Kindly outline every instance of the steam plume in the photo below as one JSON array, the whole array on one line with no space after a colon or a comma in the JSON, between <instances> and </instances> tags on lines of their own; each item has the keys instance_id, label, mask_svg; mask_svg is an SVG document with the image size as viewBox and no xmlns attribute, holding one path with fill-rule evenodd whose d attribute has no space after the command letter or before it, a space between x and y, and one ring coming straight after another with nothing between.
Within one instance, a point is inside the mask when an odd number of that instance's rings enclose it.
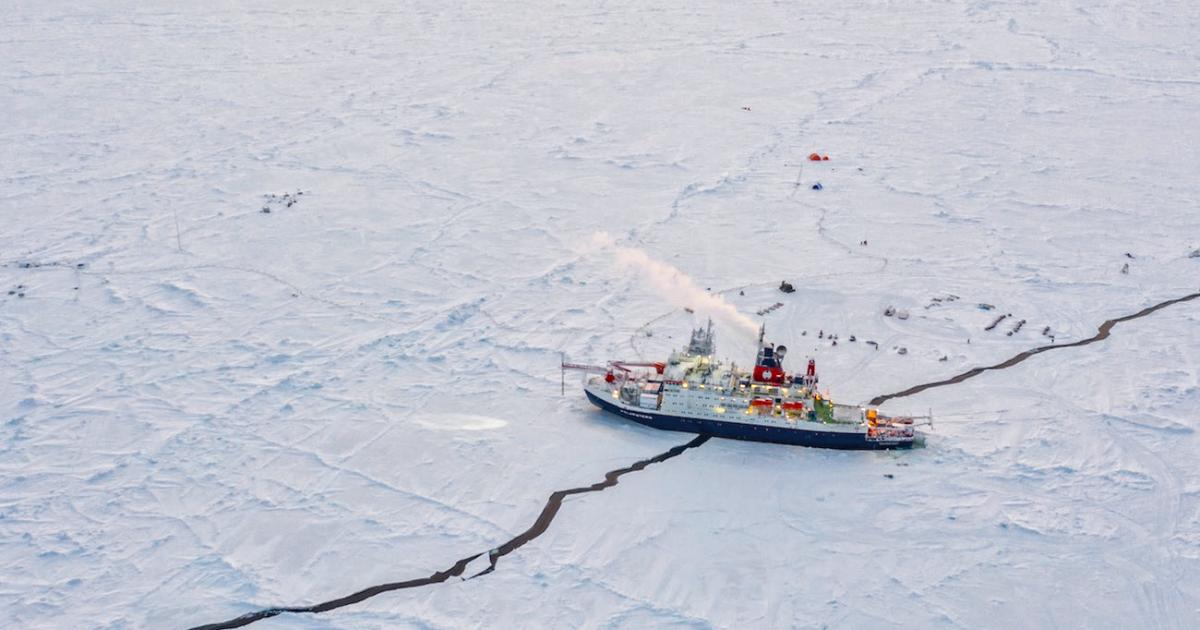
<instances>
[{"instance_id":1,"label":"steam plume","mask_svg":"<svg viewBox=\"0 0 1200 630\"><path fill-rule=\"evenodd\" d=\"M607 233L600 232L593 235L591 241L592 247L611 250L619 267L636 269L665 299L676 306L690 308L699 315L710 317L752 338L757 335L758 325L719 295L708 292L698 287L692 279L676 267L652 258L640 249L616 245Z\"/></svg>"}]
</instances>

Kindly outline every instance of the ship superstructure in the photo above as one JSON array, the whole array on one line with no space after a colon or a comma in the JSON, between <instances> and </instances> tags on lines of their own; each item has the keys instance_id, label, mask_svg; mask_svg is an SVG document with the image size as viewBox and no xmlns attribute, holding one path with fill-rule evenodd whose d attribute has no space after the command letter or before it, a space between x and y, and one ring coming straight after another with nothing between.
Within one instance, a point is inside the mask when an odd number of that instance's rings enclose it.
<instances>
[{"instance_id":1,"label":"ship superstructure","mask_svg":"<svg viewBox=\"0 0 1200 630\"><path fill-rule=\"evenodd\" d=\"M717 359L711 320L707 327L693 330L687 346L675 352L664 362L609 362L605 367L563 363L564 369L579 369L590 373L584 384L585 395L598 407L654 428L740 439L842 449L890 449L911 447L915 437L912 417L885 417L872 408L835 403L819 391L815 361L809 358L804 374L790 374L783 367L788 348L763 341L764 331L760 330L758 351L754 367L748 371Z\"/></svg>"}]
</instances>

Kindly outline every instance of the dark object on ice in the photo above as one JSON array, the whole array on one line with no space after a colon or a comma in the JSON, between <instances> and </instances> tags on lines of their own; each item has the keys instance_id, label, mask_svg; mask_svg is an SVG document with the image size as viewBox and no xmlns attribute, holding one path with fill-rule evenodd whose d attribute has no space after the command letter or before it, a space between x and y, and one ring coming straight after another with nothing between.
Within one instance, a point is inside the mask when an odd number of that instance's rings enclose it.
<instances>
[{"instance_id":1,"label":"dark object on ice","mask_svg":"<svg viewBox=\"0 0 1200 630\"><path fill-rule=\"evenodd\" d=\"M8 295L13 295L17 292L14 290L9 290L8 293Z\"/></svg>"},{"instance_id":2,"label":"dark object on ice","mask_svg":"<svg viewBox=\"0 0 1200 630\"><path fill-rule=\"evenodd\" d=\"M1133 259L1135 258L1131 253L1127 252L1124 254L1127 258L1131 259Z\"/></svg>"},{"instance_id":3,"label":"dark object on ice","mask_svg":"<svg viewBox=\"0 0 1200 630\"><path fill-rule=\"evenodd\" d=\"M811 186L811 190L818 191L823 190L823 187L821 183L817 182Z\"/></svg>"},{"instance_id":4,"label":"dark object on ice","mask_svg":"<svg viewBox=\"0 0 1200 630\"><path fill-rule=\"evenodd\" d=\"M888 306L883 313L885 317L892 317L896 312L894 306Z\"/></svg>"},{"instance_id":5,"label":"dark object on ice","mask_svg":"<svg viewBox=\"0 0 1200 630\"><path fill-rule=\"evenodd\" d=\"M298 202L298 197L304 194L304 191L298 189L295 193L285 193L278 195L270 193L263 196L267 200L261 210L262 214L271 213L271 206L274 204L280 204L289 209Z\"/></svg>"},{"instance_id":6,"label":"dark object on ice","mask_svg":"<svg viewBox=\"0 0 1200 630\"><path fill-rule=\"evenodd\" d=\"M777 302L770 306L755 312L757 315L762 316L766 314L770 313L779 308L783 307L782 303Z\"/></svg>"},{"instance_id":7,"label":"dark object on ice","mask_svg":"<svg viewBox=\"0 0 1200 630\"><path fill-rule=\"evenodd\" d=\"M1044 336L1049 336L1050 326L1045 326L1042 332L1043 337Z\"/></svg>"},{"instance_id":8,"label":"dark object on ice","mask_svg":"<svg viewBox=\"0 0 1200 630\"><path fill-rule=\"evenodd\" d=\"M878 350L878 346L877 342L871 340L867 340L866 342L865 340L865 344L872 346L877 350Z\"/></svg>"},{"instance_id":9,"label":"dark object on ice","mask_svg":"<svg viewBox=\"0 0 1200 630\"><path fill-rule=\"evenodd\" d=\"M989 326L985 327L985 331L991 331L1005 319L1011 315L1009 314L1005 314L998 317L992 322Z\"/></svg>"},{"instance_id":10,"label":"dark object on ice","mask_svg":"<svg viewBox=\"0 0 1200 630\"><path fill-rule=\"evenodd\" d=\"M744 296L744 290L739 290L739 296Z\"/></svg>"},{"instance_id":11,"label":"dark object on ice","mask_svg":"<svg viewBox=\"0 0 1200 630\"><path fill-rule=\"evenodd\" d=\"M802 336L807 336L807 331L805 330L803 331L802 332Z\"/></svg>"},{"instance_id":12,"label":"dark object on ice","mask_svg":"<svg viewBox=\"0 0 1200 630\"><path fill-rule=\"evenodd\" d=\"M980 310L989 311L995 309L994 305L984 303L980 303L979 302L978 307Z\"/></svg>"},{"instance_id":13,"label":"dark object on ice","mask_svg":"<svg viewBox=\"0 0 1200 630\"><path fill-rule=\"evenodd\" d=\"M751 108L746 106L743 106L741 109L748 112L751 111Z\"/></svg>"},{"instance_id":14,"label":"dark object on ice","mask_svg":"<svg viewBox=\"0 0 1200 630\"><path fill-rule=\"evenodd\" d=\"M837 341L835 340L832 341L832 346L837 346Z\"/></svg>"},{"instance_id":15,"label":"dark object on ice","mask_svg":"<svg viewBox=\"0 0 1200 630\"><path fill-rule=\"evenodd\" d=\"M944 355L943 356L939 358L939 362L945 362L948 360L948 356Z\"/></svg>"},{"instance_id":16,"label":"dark object on ice","mask_svg":"<svg viewBox=\"0 0 1200 630\"><path fill-rule=\"evenodd\" d=\"M906 355L908 351L906 347L899 347L897 351L898 354L902 355Z\"/></svg>"},{"instance_id":17,"label":"dark object on ice","mask_svg":"<svg viewBox=\"0 0 1200 630\"><path fill-rule=\"evenodd\" d=\"M80 262L82 263L76 263L76 268L77 268L81 269L85 267L85 263Z\"/></svg>"},{"instance_id":18,"label":"dark object on ice","mask_svg":"<svg viewBox=\"0 0 1200 630\"><path fill-rule=\"evenodd\" d=\"M894 479L894 474L890 473L885 473L884 476L889 479Z\"/></svg>"},{"instance_id":19,"label":"dark object on ice","mask_svg":"<svg viewBox=\"0 0 1200 630\"><path fill-rule=\"evenodd\" d=\"M1190 258L1200 258L1200 248L1198 248L1194 250L1187 256Z\"/></svg>"},{"instance_id":20,"label":"dark object on ice","mask_svg":"<svg viewBox=\"0 0 1200 630\"><path fill-rule=\"evenodd\" d=\"M786 281L781 281L779 288L780 291L786 293L791 293L795 292L793 285Z\"/></svg>"},{"instance_id":21,"label":"dark object on ice","mask_svg":"<svg viewBox=\"0 0 1200 630\"><path fill-rule=\"evenodd\" d=\"M25 297L25 293L22 292L17 294L17 297L21 298Z\"/></svg>"},{"instance_id":22,"label":"dark object on ice","mask_svg":"<svg viewBox=\"0 0 1200 630\"><path fill-rule=\"evenodd\" d=\"M824 337L823 329L819 331L819 339L823 339Z\"/></svg>"},{"instance_id":23,"label":"dark object on ice","mask_svg":"<svg viewBox=\"0 0 1200 630\"><path fill-rule=\"evenodd\" d=\"M692 314L694 314L694 310L692 308L688 307L684 307L684 309L687 313Z\"/></svg>"},{"instance_id":24,"label":"dark object on ice","mask_svg":"<svg viewBox=\"0 0 1200 630\"><path fill-rule=\"evenodd\" d=\"M850 335L849 340L850 342L854 342L856 341L856 337L854 335Z\"/></svg>"},{"instance_id":25,"label":"dark object on ice","mask_svg":"<svg viewBox=\"0 0 1200 630\"><path fill-rule=\"evenodd\" d=\"M1120 272L1123 274L1128 274L1129 270L1129 264L1125 263L1122 268Z\"/></svg>"},{"instance_id":26,"label":"dark object on ice","mask_svg":"<svg viewBox=\"0 0 1200 630\"><path fill-rule=\"evenodd\" d=\"M1020 331L1023 326L1027 321L1024 319L1020 319L1016 324L1013 329L1007 332L1007 335L1010 336Z\"/></svg>"}]
</instances>

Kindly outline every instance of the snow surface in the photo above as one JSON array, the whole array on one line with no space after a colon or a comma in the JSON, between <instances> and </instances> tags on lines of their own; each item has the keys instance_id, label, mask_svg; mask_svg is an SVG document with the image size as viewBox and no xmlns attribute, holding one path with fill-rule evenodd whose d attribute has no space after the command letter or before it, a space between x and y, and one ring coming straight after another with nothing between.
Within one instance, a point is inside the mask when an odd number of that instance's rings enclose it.
<instances>
[{"instance_id":1,"label":"snow surface","mask_svg":"<svg viewBox=\"0 0 1200 630\"><path fill-rule=\"evenodd\" d=\"M558 359L663 358L695 321L643 275L588 244L599 233L681 270L749 315L782 301L765 319L771 337L790 346L792 367L814 355L836 400L854 402L948 376L1048 342L1088 338L1100 322L1200 288L1200 134L1200 8L1187 2L469 3L328 2L10 2L0 21L0 220L0 626L17 627L184 628L271 606L312 604L384 582L424 577L529 527L550 491L598 482L606 472L687 442L688 435L652 431L591 410L576 388L560 397ZM1107 342L1040 355L1016 367L885 404L885 410L936 413L927 448L903 453L849 453L715 440L598 493L570 497L547 533L506 558L486 577L391 593L324 615L281 615L254 628L667 627L1190 628L1200 619L1200 302L1189 302L1119 326ZM723 324L718 351L744 364L752 358L750 339ZM784 278L801 289L787 297L773 288ZM888 305L910 312L907 321L881 315ZM1003 312L1014 316L989 333L982 328Z\"/></svg>"}]
</instances>

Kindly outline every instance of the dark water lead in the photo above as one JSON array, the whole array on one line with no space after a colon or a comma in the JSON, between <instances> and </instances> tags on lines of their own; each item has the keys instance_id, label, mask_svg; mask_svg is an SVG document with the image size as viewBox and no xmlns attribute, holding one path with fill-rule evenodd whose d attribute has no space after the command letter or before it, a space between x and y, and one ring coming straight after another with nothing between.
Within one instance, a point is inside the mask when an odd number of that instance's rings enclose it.
<instances>
[{"instance_id":1,"label":"dark water lead","mask_svg":"<svg viewBox=\"0 0 1200 630\"><path fill-rule=\"evenodd\" d=\"M1068 343L1050 344L1022 352L1002 362L990 366L973 368L965 372L946 379L914 386L899 392L878 396L868 403L873 406L877 406L890 399L910 396L932 388L959 383L979 375L986 371L1005 369L1016 365L1037 354L1051 350L1076 347L1088 345L1108 338L1113 327L1119 323L1147 316L1159 310L1175 304L1192 300L1200 297L1200 292L1197 292L1159 303L1132 314L1108 320L1101 324L1096 335L1090 338Z\"/></svg>"},{"instance_id":2,"label":"dark water lead","mask_svg":"<svg viewBox=\"0 0 1200 630\"><path fill-rule=\"evenodd\" d=\"M651 458L639 461L629 466L606 473L603 481L586 486L556 491L550 495L537 519L529 528L502 545L487 552L489 567L467 579L471 579L492 572L500 558L513 552L545 532L557 514L565 498L571 495L602 491L616 485L621 475L642 470L652 464L659 463L680 455L688 449L702 446L710 436L700 435L690 441ZM219 630L243 627L260 620L286 613L320 613L358 603L385 592L418 587L445 582L452 577L460 577L470 563L484 554L478 553L459 560L449 568L435 573L427 577L372 586L347 596L310 606L270 608L246 614L227 621L197 626L190 630Z\"/></svg>"}]
</instances>

